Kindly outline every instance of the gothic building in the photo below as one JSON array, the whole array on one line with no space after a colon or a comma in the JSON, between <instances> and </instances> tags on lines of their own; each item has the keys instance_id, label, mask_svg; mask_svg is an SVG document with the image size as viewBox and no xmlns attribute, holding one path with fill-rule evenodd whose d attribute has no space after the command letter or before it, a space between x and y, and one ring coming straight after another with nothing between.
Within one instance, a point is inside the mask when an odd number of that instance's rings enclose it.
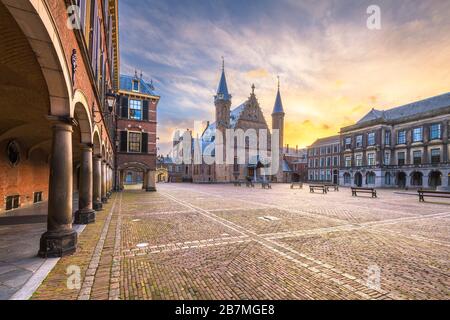
<instances>
[{"instance_id":1,"label":"gothic building","mask_svg":"<svg viewBox=\"0 0 450 320\"><path fill-rule=\"evenodd\" d=\"M266 121L255 93L255 86L252 85L250 94L247 100L236 107L231 108L232 102L232 97L228 89L224 66L223 66L217 93L214 98L215 112L215 122L209 123L199 139L194 139L198 144L202 151L215 156L222 154L224 161L227 157L227 143L231 143L226 138L226 130L229 129L237 130L242 129L244 132L249 129L254 129L259 140L260 136L260 130L265 129L267 134L268 158L270 155L271 137L271 133ZM267 164L267 160L255 155L257 150L253 149L251 144L245 142L245 164L238 163L237 155L238 151L236 147L234 149L234 163L221 163L208 164L204 162L192 165L192 181L196 183L211 183L215 182L224 183L239 180L243 180L248 177L256 181L264 179L281 182L283 181L282 153L284 128L284 112L279 85L272 116L272 129L278 129L280 133L279 138L280 153L279 165L279 169L276 175L268 177L261 175L261 168ZM220 132L223 139L217 139L217 132Z\"/></svg>"}]
</instances>

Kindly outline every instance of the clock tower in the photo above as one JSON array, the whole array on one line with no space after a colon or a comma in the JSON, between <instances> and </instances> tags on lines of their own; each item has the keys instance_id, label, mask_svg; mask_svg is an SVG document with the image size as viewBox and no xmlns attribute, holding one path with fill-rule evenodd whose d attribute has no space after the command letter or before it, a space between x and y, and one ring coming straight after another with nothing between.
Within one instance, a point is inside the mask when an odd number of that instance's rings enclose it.
<instances>
[{"instance_id":1,"label":"clock tower","mask_svg":"<svg viewBox=\"0 0 450 320\"><path fill-rule=\"evenodd\" d=\"M222 60L222 72L218 89L214 100L216 111L216 126L218 130L222 131L223 137L225 134L225 129L229 128L230 118L231 96L228 91L227 85L224 68L224 60Z\"/></svg>"},{"instance_id":2,"label":"clock tower","mask_svg":"<svg viewBox=\"0 0 450 320\"><path fill-rule=\"evenodd\" d=\"M222 56L222 72L217 93L214 98L214 102L216 110L216 134L215 147L216 163L215 167L216 175L215 179L219 182L223 182L228 181L231 170L228 169L229 165L225 164L226 158L226 129L230 128L230 118L231 96L228 91L224 67L224 61ZM219 134L222 136L222 140L218 139Z\"/></svg>"}]
</instances>

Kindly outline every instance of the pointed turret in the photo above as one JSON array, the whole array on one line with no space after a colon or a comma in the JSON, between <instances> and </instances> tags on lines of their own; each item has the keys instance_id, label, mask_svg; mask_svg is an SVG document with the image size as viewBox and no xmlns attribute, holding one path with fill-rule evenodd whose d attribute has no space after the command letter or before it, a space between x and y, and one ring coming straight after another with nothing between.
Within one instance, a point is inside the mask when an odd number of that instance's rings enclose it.
<instances>
[{"instance_id":1,"label":"pointed turret","mask_svg":"<svg viewBox=\"0 0 450 320\"><path fill-rule=\"evenodd\" d=\"M274 107L272 114L272 135L274 132L274 130L278 130L279 134L279 164L280 164L278 172L276 175L276 180L281 182L283 179L283 157L284 135L284 119L285 115L280 92L280 80L278 76L278 88L276 97Z\"/></svg>"},{"instance_id":2,"label":"pointed turret","mask_svg":"<svg viewBox=\"0 0 450 320\"><path fill-rule=\"evenodd\" d=\"M228 91L227 83L225 73L224 64L224 60L222 56L222 72L216 96L215 95L215 100L218 101L220 100L225 101L231 101L231 96Z\"/></svg>"},{"instance_id":3,"label":"pointed turret","mask_svg":"<svg viewBox=\"0 0 450 320\"><path fill-rule=\"evenodd\" d=\"M280 89L280 85L279 76L278 78L278 89L274 106L272 114L284 114L284 110L281 98Z\"/></svg>"}]
</instances>

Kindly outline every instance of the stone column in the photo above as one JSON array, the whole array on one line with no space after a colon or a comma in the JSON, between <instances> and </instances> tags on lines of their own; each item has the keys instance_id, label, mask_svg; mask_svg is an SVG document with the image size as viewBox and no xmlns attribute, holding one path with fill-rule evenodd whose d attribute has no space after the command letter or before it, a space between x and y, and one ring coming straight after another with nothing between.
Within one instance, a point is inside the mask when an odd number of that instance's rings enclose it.
<instances>
[{"instance_id":1,"label":"stone column","mask_svg":"<svg viewBox=\"0 0 450 320\"><path fill-rule=\"evenodd\" d=\"M101 158L100 156L97 156L93 157L93 206L94 210L99 211L103 210L102 209L101 192L101 182L102 178L101 171Z\"/></svg>"},{"instance_id":2,"label":"stone column","mask_svg":"<svg viewBox=\"0 0 450 320\"><path fill-rule=\"evenodd\" d=\"M111 197L111 173L109 164L106 164L106 171L107 175L106 186L106 195L108 199Z\"/></svg>"},{"instance_id":3,"label":"stone column","mask_svg":"<svg viewBox=\"0 0 450 320\"><path fill-rule=\"evenodd\" d=\"M102 203L106 204L107 203L106 190L106 178L107 180L106 174L107 170L106 169L106 162L104 159L101 164L101 177L102 175L101 184L101 199Z\"/></svg>"},{"instance_id":4,"label":"stone column","mask_svg":"<svg viewBox=\"0 0 450 320\"><path fill-rule=\"evenodd\" d=\"M147 180L146 191L148 192L152 192L156 191L155 178L155 172L154 170L151 170L147 171Z\"/></svg>"},{"instance_id":5,"label":"stone column","mask_svg":"<svg viewBox=\"0 0 450 320\"><path fill-rule=\"evenodd\" d=\"M120 170L119 175L119 189L121 192L124 188L124 171L122 170Z\"/></svg>"},{"instance_id":6,"label":"stone column","mask_svg":"<svg viewBox=\"0 0 450 320\"><path fill-rule=\"evenodd\" d=\"M56 122L53 126L53 131L51 155L50 165L49 188L48 207L47 230L41 237L40 242L39 256L44 258L51 257L60 257L74 253L76 251L77 239L77 234L72 227L72 215L73 181L72 171L73 167L72 150L72 121L68 119L66 122Z\"/></svg>"},{"instance_id":7,"label":"stone column","mask_svg":"<svg viewBox=\"0 0 450 320\"><path fill-rule=\"evenodd\" d=\"M75 215L75 224L89 224L95 222L95 212L93 209L93 172L92 149L92 145L82 145L82 155L80 171L80 179L79 202L79 209Z\"/></svg>"}]
</instances>

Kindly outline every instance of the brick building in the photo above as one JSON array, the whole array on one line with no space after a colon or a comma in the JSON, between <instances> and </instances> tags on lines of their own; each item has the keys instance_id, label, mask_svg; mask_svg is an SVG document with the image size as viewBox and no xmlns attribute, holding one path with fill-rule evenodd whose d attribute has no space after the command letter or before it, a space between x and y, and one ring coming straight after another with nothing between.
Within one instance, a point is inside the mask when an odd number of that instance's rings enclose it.
<instances>
[{"instance_id":1,"label":"brick building","mask_svg":"<svg viewBox=\"0 0 450 320\"><path fill-rule=\"evenodd\" d=\"M122 75L120 77L119 104L117 112L116 133L118 149L116 154L117 166L116 175L118 183L117 188L122 190L124 184L142 183L144 189L148 191L156 191L155 183L156 179L156 163L157 149L156 145L157 135L156 131L157 121L157 107L160 97L156 95L152 82L147 82L143 79L142 74L138 75L136 71L134 76Z\"/></svg>"},{"instance_id":2,"label":"brick building","mask_svg":"<svg viewBox=\"0 0 450 320\"><path fill-rule=\"evenodd\" d=\"M340 153L340 135L333 136L319 139L307 148L308 168L308 182L326 182L335 184L339 184L339 171L341 154Z\"/></svg>"},{"instance_id":3,"label":"brick building","mask_svg":"<svg viewBox=\"0 0 450 320\"><path fill-rule=\"evenodd\" d=\"M307 181L308 174L307 169L307 149L299 149L297 145L296 148L290 148L288 144L284 149L283 156L283 160L284 182L292 182Z\"/></svg>"},{"instance_id":4,"label":"brick building","mask_svg":"<svg viewBox=\"0 0 450 320\"><path fill-rule=\"evenodd\" d=\"M450 146L448 142L450 121L450 93L441 95L383 111L373 109L359 121L355 124L341 129L342 161L340 181L342 185L381 187L409 187L426 188L449 187L450 164L449 160Z\"/></svg>"},{"instance_id":5,"label":"brick building","mask_svg":"<svg viewBox=\"0 0 450 320\"><path fill-rule=\"evenodd\" d=\"M114 110L114 93L118 87L118 9L116 0L94 1L30 0L6 1L0 2L0 35L1 39L0 62L1 75L0 88L0 104L1 108L0 129L0 214L12 214L14 209L32 205L36 202L48 201L48 218L47 231L41 236L39 253L41 257L60 256L74 252L77 245L77 234L72 226L74 210L76 223L91 223L95 221L95 210L100 210L113 187L114 147L111 114ZM80 9L80 18L78 21L71 6L77 4ZM74 194L78 199L78 211L73 206Z\"/></svg>"},{"instance_id":6,"label":"brick building","mask_svg":"<svg viewBox=\"0 0 450 320\"><path fill-rule=\"evenodd\" d=\"M202 151L209 150L212 154L223 154L224 159L226 158L227 146L228 141L225 134L227 129L232 129L238 131L254 130L258 140L263 129L267 132L267 156L271 157L271 132L265 118L255 93L255 86L251 85L251 92L247 100L232 109L232 97L228 90L224 67L223 65L217 93L214 98L215 114L215 121L208 124L199 138L195 137L193 144L198 144ZM234 147L234 164L224 163L207 164L205 163L192 165L192 180L196 183L222 183L231 182L235 180L242 180L248 177L254 180L269 179L275 182L283 182L284 177L282 165L282 151L284 135L284 121L285 115L282 102L279 83L272 114L272 130L279 130L279 143L280 153L279 166L276 174L270 177L266 177L261 174L262 168L266 159L262 159L254 155L258 151L249 142L240 150ZM246 160L243 164L238 163L237 155L239 151L244 151ZM224 137L223 141L216 138L216 133L220 133L222 137Z\"/></svg>"}]
</instances>

